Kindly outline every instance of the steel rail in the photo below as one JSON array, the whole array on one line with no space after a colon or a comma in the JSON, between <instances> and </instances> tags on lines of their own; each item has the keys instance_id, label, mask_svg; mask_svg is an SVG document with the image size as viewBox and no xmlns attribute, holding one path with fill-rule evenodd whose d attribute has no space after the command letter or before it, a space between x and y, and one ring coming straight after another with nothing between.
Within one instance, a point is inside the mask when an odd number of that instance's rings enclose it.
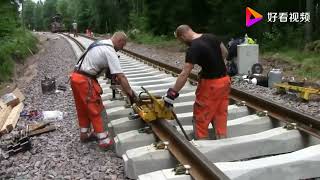
<instances>
[{"instance_id":1,"label":"steel rail","mask_svg":"<svg viewBox=\"0 0 320 180\"><path fill-rule=\"evenodd\" d=\"M230 95L231 99L238 101L244 101L247 106L258 111L267 111L267 115L272 118L281 121L285 123L294 123L294 127L309 134L318 138L320 138L320 120L314 117L309 115L289 108L280 104L271 101L261 97L250 94L240 89L232 87Z\"/></svg>"},{"instance_id":2,"label":"steel rail","mask_svg":"<svg viewBox=\"0 0 320 180\"><path fill-rule=\"evenodd\" d=\"M188 171L193 178L197 180L206 180L210 179L214 180L218 179L221 180L230 179L226 175L201 153L193 144L186 140L186 138L181 135L172 125L165 120L157 120L149 123L152 129L155 134L162 142L168 142L167 148L171 153L180 163L184 165L188 165L190 168Z\"/></svg>"},{"instance_id":3,"label":"steel rail","mask_svg":"<svg viewBox=\"0 0 320 180\"><path fill-rule=\"evenodd\" d=\"M76 39L72 37L68 34L60 33L63 35L67 37L77 44L77 46L82 50L80 51L85 51L86 49L86 47L77 40Z\"/></svg>"}]
</instances>

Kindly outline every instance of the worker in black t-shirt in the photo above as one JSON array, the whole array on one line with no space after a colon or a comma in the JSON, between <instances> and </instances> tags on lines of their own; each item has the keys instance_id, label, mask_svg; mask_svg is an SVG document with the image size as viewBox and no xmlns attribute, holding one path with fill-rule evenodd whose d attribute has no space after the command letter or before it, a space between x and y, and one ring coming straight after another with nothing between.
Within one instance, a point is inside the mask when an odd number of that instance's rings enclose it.
<instances>
[{"instance_id":1,"label":"worker in black t-shirt","mask_svg":"<svg viewBox=\"0 0 320 180\"><path fill-rule=\"evenodd\" d=\"M226 138L227 134L227 110L229 102L228 98L230 90L230 78L226 73L226 69L224 61L228 53L227 49L221 41L217 37L212 34L200 34L195 32L187 25L181 25L175 30L175 35L178 40L189 46L189 47L186 53L186 61L181 73L179 75L173 88L169 88L166 95L164 97L165 104L169 107L173 107L173 101L179 96L179 92L185 84L189 75L194 67L194 64L198 64L202 68L199 74L198 86L196 92L196 98L193 111L194 117L193 121L195 137L197 139L208 139L208 127L211 122L213 126L214 124L216 139Z\"/></svg>"}]
</instances>

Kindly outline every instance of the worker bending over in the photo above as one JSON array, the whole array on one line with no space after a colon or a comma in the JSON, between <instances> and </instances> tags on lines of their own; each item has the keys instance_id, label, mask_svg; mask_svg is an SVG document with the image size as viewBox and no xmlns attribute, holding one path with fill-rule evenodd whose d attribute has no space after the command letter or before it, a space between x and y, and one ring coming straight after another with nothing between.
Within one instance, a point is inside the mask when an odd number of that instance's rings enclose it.
<instances>
[{"instance_id":1,"label":"worker bending over","mask_svg":"<svg viewBox=\"0 0 320 180\"><path fill-rule=\"evenodd\" d=\"M111 74L116 76L119 83L130 99L132 103L136 97L127 80L121 69L119 60L116 52L124 47L128 38L124 32L115 32L111 38L111 39L96 41L90 45L80 58L76 66L75 70L71 75L71 85L75 101L80 130L80 142L87 142L94 139L98 139L99 146L103 149L109 149L113 143L113 140L108 137L108 133L104 127L104 122L101 114L104 109L101 97L102 90L96 78L98 77L100 73L108 68ZM92 125L94 132L90 131L90 125Z\"/></svg>"}]
</instances>

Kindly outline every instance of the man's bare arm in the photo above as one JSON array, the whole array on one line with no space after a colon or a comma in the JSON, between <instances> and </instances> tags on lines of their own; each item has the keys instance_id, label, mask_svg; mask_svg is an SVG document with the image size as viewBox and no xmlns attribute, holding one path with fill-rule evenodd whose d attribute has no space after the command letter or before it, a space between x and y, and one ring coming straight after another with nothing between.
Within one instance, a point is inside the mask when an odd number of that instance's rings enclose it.
<instances>
[{"instance_id":1,"label":"man's bare arm","mask_svg":"<svg viewBox=\"0 0 320 180\"><path fill-rule=\"evenodd\" d=\"M193 68L193 64L189 63L185 63L185 64L182 71L179 75L173 88L176 92L179 92L185 84L187 80L189 75L191 72Z\"/></svg>"},{"instance_id":2,"label":"man's bare arm","mask_svg":"<svg viewBox=\"0 0 320 180\"><path fill-rule=\"evenodd\" d=\"M118 73L120 74L116 74L117 79L123 90L130 96L132 96L132 90L129 84L127 79L123 73Z\"/></svg>"}]
</instances>

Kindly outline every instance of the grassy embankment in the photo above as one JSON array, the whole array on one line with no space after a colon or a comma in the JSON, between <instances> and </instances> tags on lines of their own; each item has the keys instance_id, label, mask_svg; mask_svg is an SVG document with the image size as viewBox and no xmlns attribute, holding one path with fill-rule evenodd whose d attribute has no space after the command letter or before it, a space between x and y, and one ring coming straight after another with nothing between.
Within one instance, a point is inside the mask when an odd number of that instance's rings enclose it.
<instances>
[{"instance_id":1,"label":"grassy embankment","mask_svg":"<svg viewBox=\"0 0 320 180\"><path fill-rule=\"evenodd\" d=\"M179 45L179 44L176 40L171 37L171 38L167 36L161 35L163 36L155 36L151 34L147 33L138 33L133 35L129 33L129 39L136 43L141 44L151 45L157 47L166 47L170 46Z\"/></svg>"},{"instance_id":2,"label":"grassy embankment","mask_svg":"<svg viewBox=\"0 0 320 180\"><path fill-rule=\"evenodd\" d=\"M262 56L267 59L276 59L287 62L288 64L297 67L292 71L296 74L301 77L305 77L309 79L309 80L316 81L320 80L320 54L312 52L306 52L304 51L291 48L284 48L286 49L282 49L264 52Z\"/></svg>"},{"instance_id":3,"label":"grassy embankment","mask_svg":"<svg viewBox=\"0 0 320 180\"><path fill-rule=\"evenodd\" d=\"M9 36L5 36L5 37L0 39L0 89L2 83L10 81L13 75L15 64L16 63L23 63L25 58L28 56L37 51L37 40L36 38L31 32L22 30L23 29L18 29Z\"/></svg>"}]
</instances>

